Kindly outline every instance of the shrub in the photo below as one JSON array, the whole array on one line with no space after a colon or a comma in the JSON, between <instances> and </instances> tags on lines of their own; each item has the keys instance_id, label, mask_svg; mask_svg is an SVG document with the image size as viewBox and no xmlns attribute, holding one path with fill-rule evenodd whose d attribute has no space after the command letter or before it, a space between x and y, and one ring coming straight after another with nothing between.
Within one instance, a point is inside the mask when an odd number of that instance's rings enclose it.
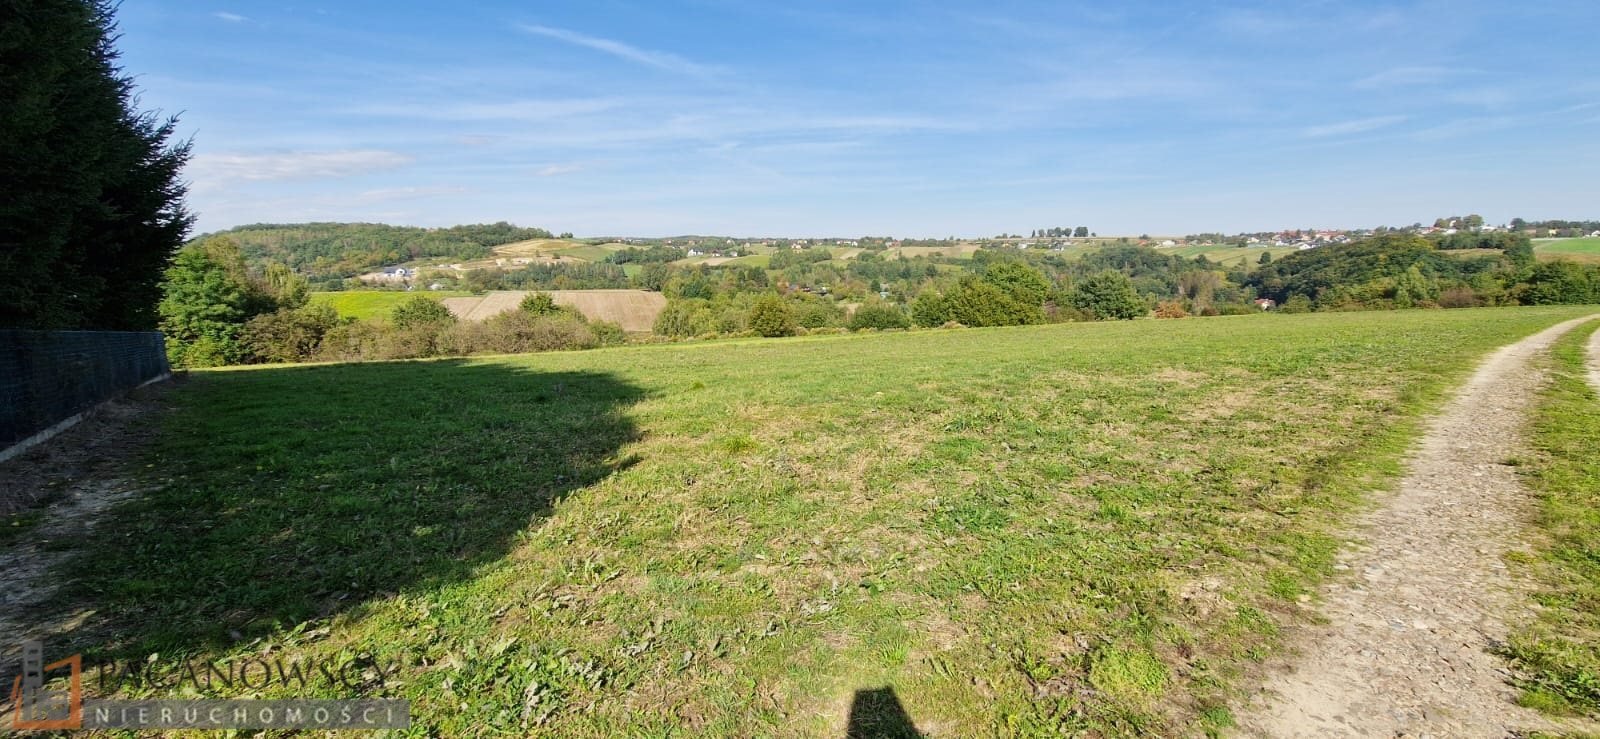
<instances>
[{"instance_id":1,"label":"shrub","mask_svg":"<svg viewBox=\"0 0 1600 739\"><path fill-rule=\"evenodd\" d=\"M1038 305L1044 302L1051 289L1051 285L1048 279L1036 269L1023 263L1011 261L1002 261L988 266L983 273L983 280L997 287L1009 297L1023 305Z\"/></svg>"},{"instance_id":2,"label":"shrub","mask_svg":"<svg viewBox=\"0 0 1600 739\"><path fill-rule=\"evenodd\" d=\"M594 334L600 346L617 346L629 343L628 335L619 323L603 321L593 321L588 323L589 328Z\"/></svg>"},{"instance_id":3,"label":"shrub","mask_svg":"<svg viewBox=\"0 0 1600 739\"><path fill-rule=\"evenodd\" d=\"M1180 301L1164 301L1159 303L1155 311L1155 317L1159 319L1171 319L1188 317L1189 314Z\"/></svg>"},{"instance_id":4,"label":"shrub","mask_svg":"<svg viewBox=\"0 0 1600 739\"><path fill-rule=\"evenodd\" d=\"M407 359L432 356L439 352L439 335L443 324L426 324L402 328L393 324L372 320L363 320L341 324L328 329L316 354L317 359L328 361L357 361Z\"/></svg>"},{"instance_id":5,"label":"shrub","mask_svg":"<svg viewBox=\"0 0 1600 739\"><path fill-rule=\"evenodd\" d=\"M1462 286L1447 289L1442 292L1439 299L1439 305L1445 308L1466 308L1483 306L1484 302L1480 296L1471 288Z\"/></svg>"},{"instance_id":6,"label":"shrub","mask_svg":"<svg viewBox=\"0 0 1600 739\"><path fill-rule=\"evenodd\" d=\"M1071 296L1071 301L1075 307L1093 314L1100 319L1132 319L1146 314L1149 308L1135 290L1131 280L1125 274L1112 270L1106 270L1086 278L1077 285Z\"/></svg>"},{"instance_id":7,"label":"shrub","mask_svg":"<svg viewBox=\"0 0 1600 739\"><path fill-rule=\"evenodd\" d=\"M683 338L696 336L709 330L701 325L700 316L706 305L706 300L684 299L682 300L670 300L654 322L653 331L658 335Z\"/></svg>"},{"instance_id":8,"label":"shrub","mask_svg":"<svg viewBox=\"0 0 1600 739\"><path fill-rule=\"evenodd\" d=\"M456 321L455 316L440 302L430 297L417 295L396 306L391 313L391 320L398 328L407 328L431 325L435 326L452 324Z\"/></svg>"},{"instance_id":9,"label":"shrub","mask_svg":"<svg viewBox=\"0 0 1600 739\"><path fill-rule=\"evenodd\" d=\"M518 310L503 313L481 322L459 324L451 328L440 341L445 354L466 355L481 353L518 353L593 348L601 345L601 339L587 323L562 314L536 315Z\"/></svg>"},{"instance_id":10,"label":"shrub","mask_svg":"<svg viewBox=\"0 0 1600 739\"><path fill-rule=\"evenodd\" d=\"M519 310L532 315L550 315L560 312L559 308L549 294L542 292L533 292L524 297L519 306Z\"/></svg>"},{"instance_id":11,"label":"shrub","mask_svg":"<svg viewBox=\"0 0 1600 739\"><path fill-rule=\"evenodd\" d=\"M948 311L947 320L954 320L968 326L996 326L1021 325L1043 323L1044 316L1041 306L1022 303L1013 298L1000 288L989 282L968 277L942 299Z\"/></svg>"},{"instance_id":12,"label":"shrub","mask_svg":"<svg viewBox=\"0 0 1600 739\"><path fill-rule=\"evenodd\" d=\"M764 337L778 337L792 335L796 326L793 313L783 299L774 294L767 294L757 299L750 309L748 323L751 330Z\"/></svg>"},{"instance_id":13,"label":"shrub","mask_svg":"<svg viewBox=\"0 0 1600 739\"><path fill-rule=\"evenodd\" d=\"M925 327L938 327L950 321L949 306L941 295L930 289L922 292L914 299L911 305L912 318L917 325Z\"/></svg>"},{"instance_id":14,"label":"shrub","mask_svg":"<svg viewBox=\"0 0 1600 739\"><path fill-rule=\"evenodd\" d=\"M809 329L843 326L847 322L845 313L837 304L830 300L806 300L799 305L795 312L796 321L799 326Z\"/></svg>"},{"instance_id":15,"label":"shrub","mask_svg":"<svg viewBox=\"0 0 1600 739\"><path fill-rule=\"evenodd\" d=\"M309 360L315 356L326 333L339 324L338 315L330 305L312 304L296 310L283 310L255 317L245 324L241 332L240 341L247 355L247 362L293 362Z\"/></svg>"},{"instance_id":16,"label":"shrub","mask_svg":"<svg viewBox=\"0 0 1600 739\"><path fill-rule=\"evenodd\" d=\"M850 318L849 326L850 330L876 329L880 330L889 329L902 329L911 327L910 320L903 311L893 306L884 304L873 304L860 306Z\"/></svg>"},{"instance_id":17,"label":"shrub","mask_svg":"<svg viewBox=\"0 0 1600 739\"><path fill-rule=\"evenodd\" d=\"M1287 314L1306 313L1311 312L1313 306L1311 300L1306 296L1301 294L1297 294L1292 296L1280 306L1279 311Z\"/></svg>"}]
</instances>

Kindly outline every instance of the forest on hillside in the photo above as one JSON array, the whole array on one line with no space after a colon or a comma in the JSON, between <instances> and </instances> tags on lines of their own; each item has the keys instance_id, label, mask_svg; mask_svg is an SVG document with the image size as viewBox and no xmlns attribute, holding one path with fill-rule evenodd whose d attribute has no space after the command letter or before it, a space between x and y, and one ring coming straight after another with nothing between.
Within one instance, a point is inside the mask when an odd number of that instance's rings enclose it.
<instances>
[{"instance_id":1,"label":"forest on hillside","mask_svg":"<svg viewBox=\"0 0 1600 739\"><path fill-rule=\"evenodd\" d=\"M252 224L198 237L194 241L224 235L238 244L248 265L260 271L268 263L282 264L303 275L319 286L387 266L424 258L477 259L487 257L494 246L537 238L551 238L551 233L545 229L520 227L503 221L492 224L463 225L446 228L427 228L360 223Z\"/></svg>"}]
</instances>

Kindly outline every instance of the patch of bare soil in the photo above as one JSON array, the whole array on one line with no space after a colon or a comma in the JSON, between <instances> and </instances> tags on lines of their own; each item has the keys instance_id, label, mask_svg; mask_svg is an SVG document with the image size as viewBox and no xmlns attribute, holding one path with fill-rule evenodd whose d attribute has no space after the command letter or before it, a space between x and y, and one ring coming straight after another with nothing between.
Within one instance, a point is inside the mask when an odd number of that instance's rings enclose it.
<instances>
[{"instance_id":1,"label":"patch of bare soil","mask_svg":"<svg viewBox=\"0 0 1600 739\"><path fill-rule=\"evenodd\" d=\"M41 612L56 586L49 572L67 556L67 543L89 535L100 513L138 492L128 473L152 436L150 430L170 386L182 380L174 379L134 391L130 396L108 402L72 428L0 465L0 524L16 520L27 526L0 533L0 618L0 664L9 664L22 638L47 638L74 629L87 614Z\"/></svg>"},{"instance_id":2,"label":"patch of bare soil","mask_svg":"<svg viewBox=\"0 0 1600 739\"><path fill-rule=\"evenodd\" d=\"M1531 730L1595 730L1588 726L1561 723L1517 705L1505 663L1490 651L1507 637L1511 626L1531 618L1530 586L1509 574L1503 558L1509 551L1524 548L1519 536L1532 500L1507 462L1523 454L1522 426L1540 383L1533 358L1582 320L1565 322L1491 354L1431 425L1413 453L1398 493L1361 521L1357 546L1341 554L1339 567L1352 574L1324 588L1321 611L1328 623L1307 630L1288 663L1271 666L1264 687L1238 718L1244 735L1278 737L1503 737Z\"/></svg>"},{"instance_id":3,"label":"patch of bare soil","mask_svg":"<svg viewBox=\"0 0 1600 739\"><path fill-rule=\"evenodd\" d=\"M1600 394L1600 330L1590 335L1588 352L1589 358L1589 379L1596 392Z\"/></svg>"}]
</instances>

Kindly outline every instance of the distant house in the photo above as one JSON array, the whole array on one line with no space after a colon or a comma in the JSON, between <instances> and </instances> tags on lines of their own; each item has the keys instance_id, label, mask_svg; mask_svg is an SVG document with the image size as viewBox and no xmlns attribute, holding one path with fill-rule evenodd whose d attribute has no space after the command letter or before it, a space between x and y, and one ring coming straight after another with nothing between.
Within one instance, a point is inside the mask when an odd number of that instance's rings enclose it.
<instances>
[{"instance_id":1,"label":"distant house","mask_svg":"<svg viewBox=\"0 0 1600 739\"><path fill-rule=\"evenodd\" d=\"M1166 247L1173 247L1177 245L1177 243L1171 239L1167 239L1160 242L1159 246Z\"/></svg>"},{"instance_id":2,"label":"distant house","mask_svg":"<svg viewBox=\"0 0 1600 739\"><path fill-rule=\"evenodd\" d=\"M1253 302L1262 310L1270 310L1276 307L1276 303L1274 300L1266 298L1258 298Z\"/></svg>"}]
</instances>

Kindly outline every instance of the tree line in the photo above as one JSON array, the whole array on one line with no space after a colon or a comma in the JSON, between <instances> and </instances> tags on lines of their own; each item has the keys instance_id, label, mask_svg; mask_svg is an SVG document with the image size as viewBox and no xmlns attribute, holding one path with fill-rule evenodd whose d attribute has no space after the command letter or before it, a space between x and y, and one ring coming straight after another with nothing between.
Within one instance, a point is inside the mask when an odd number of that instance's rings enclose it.
<instances>
[{"instance_id":1,"label":"tree line","mask_svg":"<svg viewBox=\"0 0 1600 739\"><path fill-rule=\"evenodd\" d=\"M195 241L225 235L239 246L247 263L261 269L268 263L285 264L323 287L331 287L343 279L391 265L422 259L444 258L464 261L489 257L494 246L540 238L552 238L551 232L541 228L520 227L503 221L492 224L474 224L435 229L362 223L253 224L199 237Z\"/></svg>"}]
</instances>

